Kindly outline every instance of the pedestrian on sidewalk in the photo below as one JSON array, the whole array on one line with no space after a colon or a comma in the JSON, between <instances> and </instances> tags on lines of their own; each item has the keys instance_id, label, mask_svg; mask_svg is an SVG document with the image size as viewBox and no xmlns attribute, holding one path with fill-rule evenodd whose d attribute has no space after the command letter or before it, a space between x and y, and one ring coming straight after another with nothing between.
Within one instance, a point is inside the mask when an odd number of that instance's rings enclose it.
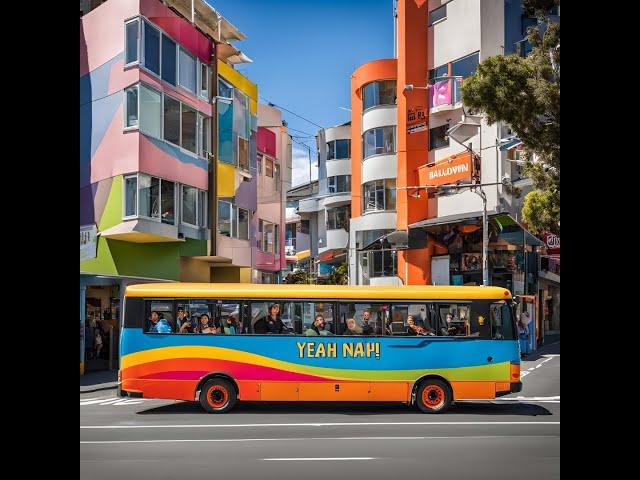
<instances>
[{"instance_id":1,"label":"pedestrian on sidewalk","mask_svg":"<svg viewBox=\"0 0 640 480\"><path fill-rule=\"evenodd\" d=\"M529 332L527 319L529 315L525 310L520 316L517 323L519 338L520 345L521 357L522 358L529 354Z\"/></svg>"},{"instance_id":2,"label":"pedestrian on sidewalk","mask_svg":"<svg viewBox=\"0 0 640 480\"><path fill-rule=\"evenodd\" d=\"M100 328L96 328L95 331L95 343L96 355L96 359L100 358L101 351L103 347L103 342L102 335L100 331Z\"/></svg>"}]
</instances>

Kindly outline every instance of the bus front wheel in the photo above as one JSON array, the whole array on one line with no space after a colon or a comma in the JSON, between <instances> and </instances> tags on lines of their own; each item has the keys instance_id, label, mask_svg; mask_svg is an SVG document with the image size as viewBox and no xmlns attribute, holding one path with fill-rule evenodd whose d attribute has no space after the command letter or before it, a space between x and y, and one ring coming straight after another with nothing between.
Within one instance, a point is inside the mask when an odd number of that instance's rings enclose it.
<instances>
[{"instance_id":1,"label":"bus front wheel","mask_svg":"<svg viewBox=\"0 0 640 480\"><path fill-rule=\"evenodd\" d=\"M421 383L417 391L416 400L419 409L424 413L428 413L432 414L439 413L443 413L448 410L452 402L452 393L450 387L443 381L436 379L429 379Z\"/></svg>"},{"instance_id":2,"label":"bus front wheel","mask_svg":"<svg viewBox=\"0 0 640 480\"><path fill-rule=\"evenodd\" d=\"M206 381L200 392L199 401L204 410L210 413L224 413L230 410L235 405L237 398L235 389L230 382L221 378L214 378Z\"/></svg>"}]
</instances>

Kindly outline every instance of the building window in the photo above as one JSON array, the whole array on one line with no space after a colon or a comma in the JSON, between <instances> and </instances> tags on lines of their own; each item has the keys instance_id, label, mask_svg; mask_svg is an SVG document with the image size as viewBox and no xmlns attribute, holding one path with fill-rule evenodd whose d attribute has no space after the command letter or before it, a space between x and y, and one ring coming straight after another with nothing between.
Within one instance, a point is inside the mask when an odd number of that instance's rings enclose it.
<instances>
[{"instance_id":1,"label":"building window","mask_svg":"<svg viewBox=\"0 0 640 480\"><path fill-rule=\"evenodd\" d=\"M156 219L163 223L175 225L175 183L155 177L144 174L138 174L138 215L149 218ZM133 206L127 204L124 209L127 213L133 211ZM126 201L134 200L136 196L130 195L127 191ZM133 188L133 181L127 184L127 188Z\"/></svg>"},{"instance_id":2,"label":"building window","mask_svg":"<svg viewBox=\"0 0 640 480\"><path fill-rule=\"evenodd\" d=\"M176 86L176 43L164 34L162 37L162 53L161 78L172 85Z\"/></svg>"},{"instance_id":3,"label":"building window","mask_svg":"<svg viewBox=\"0 0 640 480\"><path fill-rule=\"evenodd\" d=\"M199 194L198 212L199 218L199 225L204 228L208 228L207 204L207 192L200 189Z\"/></svg>"},{"instance_id":4,"label":"building window","mask_svg":"<svg viewBox=\"0 0 640 480\"><path fill-rule=\"evenodd\" d=\"M262 172L262 156L263 155L259 154L257 156L257 171L260 175Z\"/></svg>"},{"instance_id":5,"label":"building window","mask_svg":"<svg viewBox=\"0 0 640 480\"><path fill-rule=\"evenodd\" d=\"M430 70L429 71L429 83L432 84L444 77L448 77L448 64L446 64Z\"/></svg>"},{"instance_id":6,"label":"building window","mask_svg":"<svg viewBox=\"0 0 640 480\"><path fill-rule=\"evenodd\" d=\"M127 88L125 91L125 127L134 127L138 125L138 89L137 85Z\"/></svg>"},{"instance_id":7,"label":"building window","mask_svg":"<svg viewBox=\"0 0 640 480\"><path fill-rule=\"evenodd\" d=\"M140 22L138 18L125 23L125 66L139 61L139 42Z\"/></svg>"},{"instance_id":8,"label":"building window","mask_svg":"<svg viewBox=\"0 0 640 480\"><path fill-rule=\"evenodd\" d=\"M234 164L233 143L233 108L232 103L225 101L217 101L218 119L218 160L224 163Z\"/></svg>"},{"instance_id":9,"label":"building window","mask_svg":"<svg viewBox=\"0 0 640 480\"><path fill-rule=\"evenodd\" d=\"M275 191L280 191L280 169L279 164L275 163L274 164L274 179Z\"/></svg>"},{"instance_id":10,"label":"building window","mask_svg":"<svg viewBox=\"0 0 640 480\"><path fill-rule=\"evenodd\" d=\"M459 76L463 78L467 78L475 73L477 69L479 61L479 51L471 54L452 62L452 76Z\"/></svg>"},{"instance_id":11,"label":"building window","mask_svg":"<svg viewBox=\"0 0 640 480\"><path fill-rule=\"evenodd\" d=\"M180 146L185 149L193 153L197 153L196 136L196 128L197 118L196 111L183 103L182 105L181 126L181 141Z\"/></svg>"},{"instance_id":12,"label":"building window","mask_svg":"<svg viewBox=\"0 0 640 480\"><path fill-rule=\"evenodd\" d=\"M363 110L381 105L396 105L396 80L383 80L369 83L363 87Z\"/></svg>"},{"instance_id":13,"label":"building window","mask_svg":"<svg viewBox=\"0 0 640 480\"><path fill-rule=\"evenodd\" d=\"M384 179L365 183L363 186L363 200L364 204L363 209L365 212L369 211L396 210L396 179Z\"/></svg>"},{"instance_id":14,"label":"building window","mask_svg":"<svg viewBox=\"0 0 640 480\"><path fill-rule=\"evenodd\" d=\"M163 109L164 113L164 140L172 143L176 145L180 145L180 102L172 98L165 95L164 98L164 105Z\"/></svg>"},{"instance_id":15,"label":"building window","mask_svg":"<svg viewBox=\"0 0 640 480\"><path fill-rule=\"evenodd\" d=\"M152 26L149 22L145 21L144 24L144 36L143 40L144 50L144 67L159 76L160 74L160 39L161 33L156 27Z\"/></svg>"},{"instance_id":16,"label":"building window","mask_svg":"<svg viewBox=\"0 0 640 480\"><path fill-rule=\"evenodd\" d=\"M368 252L369 256L369 277L382 277L397 276L397 256L395 251L385 250L377 251Z\"/></svg>"},{"instance_id":17,"label":"building window","mask_svg":"<svg viewBox=\"0 0 640 480\"><path fill-rule=\"evenodd\" d=\"M218 233L225 236L237 238L243 240L248 240L250 232L250 214L249 210L239 207L233 203L233 199L227 200L218 200Z\"/></svg>"},{"instance_id":18,"label":"building window","mask_svg":"<svg viewBox=\"0 0 640 480\"><path fill-rule=\"evenodd\" d=\"M265 173L267 177L273 178L273 160L270 159L265 157Z\"/></svg>"},{"instance_id":19,"label":"building window","mask_svg":"<svg viewBox=\"0 0 640 480\"><path fill-rule=\"evenodd\" d=\"M327 160L338 159L346 159L350 158L350 139L342 139L333 141L327 143Z\"/></svg>"},{"instance_id":20,"label":"building window","mask_svg":"<svg viewBox=\"0 0 640 480\"><path fill-rule=\"evenodd\" d=\"M238 165L240 169L249 172L249 141L245 138L238 136Z\"/></svg>"},{"instance_id":21,"label":"building window","mask_svg":"<svg viewBox=\"0 0 640 480\"><path fill-rule=\"evenodd\" d=\"M328 230L343 229L349 232L350 206L348 205L338 207L334 208L328 208L326 211L326 229Z\"/></svg>"},{"instance_id":22,"label":"building window","mask_svg":"<svg viewBox=\"0 0 640 480\"><path fill-rule=\"evenodd\" d=\"M197 77L196 64L196 60L194 56L189 53L180 46L179 53L179 85L182 87L195 94L196 92L196 81Z\"/></svg>"},{"instance_id":23,"label":"building window","mask_svg":"<svg viewBox=\"0 0 640 480\"><path fill-rule=\"evenodd\" d=\"M368 130L363 134L364 148L364 155L363 160L372 155L387 154L396 154L395 139L395 126L385 126Z\"/></svg>"},{"instance_id":24,"label":"building window","mask_svg":"<svg viewBox=\"0 0 640 480\"><path fill-rule=\"evenodd\" d=\"M140 130L146 134L157 138L161 138L161 94L155 90L140 84Z\"/></svg>"},{"instance_id":25,"label":"building window","mask_svg":"<svg viewBox=\"0 0 640 480\"><path fill-rule=\"evenodd\" d=\"M237 216L238 220L237 232L238 232L237 236L239 239L248 240L249 238L249 223L250 215L248 210L241 208L237 208L238 214Z\"/></svg>"},{"instance_id":26,"label":"building window","mask_svg":"<svg viewBox=\"0 0 640 480\"><path fill-rule=\"evenodd\" d=\"M230 99L233 99L233 86L232 86L221 78L222 77L218 77L218 96Z\"/></svg>"},{"instance_id":27,"label":"building window","mask_svg":"<svg viewBox=\"0 0 640 480\"><path fill-rule=\"evenodd\" d=\"M351 192L351 175L340 175L336 176L328 177L327 181L328 185L328 193L334 193Z\"/></svg>"},{"instance_id":28,"label":"building window","mask_svg":"<svg viewBox=\"0 0 640 480\"><path fill-rule=\"evenodd\" d=\"M137 192L138 188L137 183L137 175L125 177L125 210L124 217L132 217L137 215Z\"/></svg>"},{"instance_id":29,"label":"building window","mask_svg":"<svg viewBox=\"0 0 640 480\"><path fill-rule=\"evenodd\" d=\"M449 138L447 132L449 128L449 124L446 124L441 126L433 128L429 130L429 150L432 150L440 148L449 146Z\"/></svg>"},{"instance_id":30,"label":"building window","mask_svg":"<svg viewBox=\"0 0 640 480\"><path fill-rule=\"evenodd\" d=\"M260 250L266 253L272 253L277 254L279 250L278 241L279 236L278 233L278 225L264 220L259 220L259 232L262 235L260 244L259 245Z\"/></svg>"},{"instance_id":31,"label":"building window","mask_svg":"<svg viewBox=\"0 0 640 480\"><path fill-rule=\"evenodd\" d=\"M430 26L439 21L447 18L447 13L446 9L447 5L445 4L429 12L429 21L428 25Z\"/></svg>"},{"instance_id":32,"label":"building window","mask_svg":"<svg viewBox=\"0 0 640 480\"><path fill-rule=\"evenodd\" d=\"M208 101L210 96L209 88L210 80L210 71L208 66L204 62L199 62L199 95Z\"/></svg>"},{"instance_id":33,"label":"building window","mask_svg":"<svg viewBox=\"0 0 640 480\"><path fill-rule=\"evenodd\" d=\"M198 220L197 216L198 208L198 190L194 187L183 185L182 188L182 222L189 225L196 227L198 226Z\"/></svg>"},{"instance_id":34,"label":"building window","mask_svg":"<svg viewBox=\"0 0 640 480\"><path fill-rule=\"evenodd\" d=\"M310 220L306 220L302 219L300 223L300 233L309 235L308 234L310 233Z\"/></svg>"}]
</instances>

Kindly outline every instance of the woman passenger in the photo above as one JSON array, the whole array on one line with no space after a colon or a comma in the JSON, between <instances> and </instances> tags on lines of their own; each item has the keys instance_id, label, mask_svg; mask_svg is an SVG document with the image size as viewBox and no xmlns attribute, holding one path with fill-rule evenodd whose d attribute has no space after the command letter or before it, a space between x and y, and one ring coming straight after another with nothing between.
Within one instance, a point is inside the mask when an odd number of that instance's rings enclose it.
<instances>
[{"instance_id":1,"label":"woman passenger","mask_svg":"<svg viewBox=\"0 0 640 480\"><path fill-rule=\"evenodd\" d=\"M210 326L210 319L208 314L202 314L199 319L199 324L197 328L199 333L210 334L214 334L218 333L215 327Z\"/></svg>"}]
</instances>

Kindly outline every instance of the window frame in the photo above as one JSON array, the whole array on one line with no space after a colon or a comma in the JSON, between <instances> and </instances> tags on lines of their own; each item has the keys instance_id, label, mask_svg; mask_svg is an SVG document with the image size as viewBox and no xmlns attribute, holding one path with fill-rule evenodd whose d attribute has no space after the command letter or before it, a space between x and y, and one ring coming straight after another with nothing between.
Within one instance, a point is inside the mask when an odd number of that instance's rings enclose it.
<instances>
[{"instance_id":1,"label":"window frame","mask_svg":"<svg viewBox=\"0 0 640 480\"><path fill-rule=\"evenodd\" d=\"M140 15L124 20L124 64L123 68L135 66L141 64L141 40L142 42L141 24L142 24ZM138 22L137 32L136 47L136 60L126 63L127 51L127 25L134 22Z\"/></svg>"},{"instance_id":2,"label":"window frame","mask_svg":"<svg viewBox=\"0 0 640 480\"><path fill-rule=\"evenodd\" d=\"M197 58L197 64L198 69L197 74L197 96L209 102L211 98L211 67L199 58ZM202 87L202 67L205 67L206 71L207 84L206 95L202 95L203 92Z\"/></svg>"},{"instance_id":3,"label":"window frame","mask_svg":"<svg viewBox=\"0 0 640 480\"><path fill-rule=\"evenodd\" d=\"M444 148L448 148L450 145L450 140L446 134L446 131L450 128L449 123L445 123L445 124L434 127L429 129L429 141L428 150L431 151L438 150ZM446 145L433 146L432 137L432 133L436 130L441 129L444 128L444 136L447 136Z\"/></svg>"},{"instance_id":4,"label":"window frame","mask_svg":"<svg viewBox=\"0 0 640 480\"><path fill-rule=\"evenodd\" d=\"M146 23L159 33L159 38L159 59L158 74L146 66L146 35L144 31L143 25L141 25L141 35L140 62L140 66L146 71L158 78L161 79L160 75L162 67L162 36L164 33L160 28L145 17L144 16L140 16L144 23Z\"/></svg>"},{"instance_id":5,"label":"window frame","mask_svg":"<svg viewBox=\"0 0 640 480\"><path fill-rule=\"evenodd\" d=\"M390 78L388 79L380 79L374 80L365 84L361 87L362 97L362 112L363 114L370 110L380 107L388 106L392 106L397 107L397 78ZM377 103L369 107L365 107L365 89L370 85L376 83L381 83L384 82L393 82L396 84L395 89L396 87L395 103ZM380 95L378 92L378 98Z\"/></svg>"},{"instance_id":6,"label":"window frame","mask_svg":"<svg viewBox=\"0 0 640 480\"><path fill-rule=\"evenodd\" d=\"M198 57L194 55L186 49L179 44L178 43L179 48L177 52L177 67L176 84L176 88L183 90L196 97L198 97L198 61ZM181 84L180 77L181 65L180 67L181 52L184 52L185 55L193 59L195 68L194 89L193 91L186 86Z\"/></svg>"},{"instance_id":7,"label":"window frame","mask_svg":"<svg viewBox=\"0 0 640 480\"><path fill-rule=\"evenodd\" d=\"M362 184L362 202L363 200L362 210L363 214L371 212L378 212L397 211L397 197L396 200L396 204L394 208L388 208L387 201L387 191L392 189L387 187L387 181L393 181L397 184L397 179L393 178L387 178L383 179L378 179ZM365 195L367 185L374 184L374 202L377 206L377 200L378 192L382 191L382 208L367 208L369 195ZM378 183L381 183L382 187L378 189Z\"/></svg>"},{"instance_id":8,"label":"window frame","mask_svg":"<svg viewBox=\"0 0 640 480\"><path fill-rule=\"evenodd\" d=\"M123 131L127 131L138 130L140 125L140 95L139 86L140 82L136 82L136 83L128 86L123 89L123 104L124 118ZM127 126L128 120L128 103L127 92L130 90L136 90L137 99L136 106L136 124Z\"/></svg>"},{"instance_id":9,"label":"window frame","mask_svg":"<svg viewBox=\"0 0 640 480\"><path fill-rule=\"evenodd\" d=\"M362 141L362 161L376 156L385 155L397 155L397 129L395 125L388 125L386 126L374 127L363 132L361 137ZM365 137L368 132L372 132L376 130L382 130L383 134L383 141L384 139L384 131L385 127L387 129L391 128L393 133L393 151L390 152L376 153L366 156L366 142ZM376 150L380 147L376 147L375 146Z\"/></svg>"},{"instance_id":10,"label":"window frame","mask_svg":"<svg viewBox=\"0 0 640 480\"><path fill-rule=\"evenodd\" d=\"M161 59L160 68L160 75L157 75L161 81L165 82L173 87L177 87L178 82L179 70L179 52L180 44L176 41L170 36L165 33L160 29L161 33L160 48L160 61ZM171 82L163 78L163 66L164 62L163 51L163 42L164 37L168 38L172 42L174 43L175 47L175 83L171 83ZM151 71L154 75L156 74Z\"/></svg>"},{"instance_id":11,"label":"window frame","mask_svg":"<svg viewBox=\"0 0 640 480\"><path fill-rule=\"evenodd\" d=\"M228 238L236 238L234 235L234 222L235 224L234 215L234 203L229 200L218 199L216 204L217 212L217 217L216 234L223 236L228 236L224 233L220 233L220 225L219 204L221 203L228 204L229 206L230 217L229 220L230 229L229 233Z\"/></svg>"},{"instance_id":12,"label":"window frame","mask_svg":"<svg viewBox=\"0 0 640 480\"><path fill-rule=\"evenodd\" d=\"M138 172L126 175L123 175L123 180L122 215L122 220L129 220L138 218L138 199L139 193ZM131 215L127 215L127 179L131 178L135 178L135 183L136 187L135 189L136 193L135 202L135 213Z\"/></svg>"},{"instance_id":13,"label":"window frame","mask_svg":"<svg viewBox=\"0 0 640 480\"><path fill-rule=\"evenodd\" d=\"M250 173L250 143L248 139L239 134L238 133L237 140L236 148L237 160L237 166L239 170L246 173ZM245 141L247 146L247 161L246 168L242 167L240 161L240 148L241 140Z\"/></svg>"},{"instance_id":14,"label":"window frame","mask_svg":"<svg viewBox=\"0 0 640 480\"><path fill-rule=\"evenodd\" d=\"M197 229L201 228L199 216L200 212L199 210L200 206L199 204L200 200L200 193L202 190L192 186L184 184L181 184L180 189L180 223L186 226ZM196 191L195 214L196 220L195 224L184 221L184 192L185 188L193 189Z\"/></svg>"},{"instance_id":15,"label":"window frame","mask_svg":"<svg viewBox=\"0 0 640 480\"><path fill-rule=\"evenodd\" d=\"M179 189L175 188L179 183L175 181L162 178L158 176L147 174L143 172L137 172L137 202L136 209L137 213L136 217L127 217L130 218L140 218L168 225L177 226L175 211L176 213L176 193ZM140 175L144 175L150 178L156 178L159 180L158 189L158 200L159 210L161 210L162 202L162 181L170 182L174 184L173 200L174 216L174 223L162 222L162 215L161 211L158 217L147 216L141 214L140 205L141 198L140 191Z\"/></svg>"},{"instance_id":16,"label":"window frame","mask_svg":"<svg viewBox=\"0 0 640 480\"><path fill-rule=\"evenodd\" d=\"M450 2L447 2L432 10L428 12L428 27L435 25L444 21L447 20L447 4ZM439 18L435 20L432 20L432 14L437 11L444 9L444 16Z\"/></svg>"},{"instance_id":17,"label":"window frame","mask_svg":"<svg viewBox=\"0 0 640 480\"><path fill-rule=\"evenodd\" d=\"M164 125L163 118L163 108L164 106L163 101L164 93L161 91L143 82L137 82L138 94L138 128L141 133L150 137L155 138L162 140L163 134ZM141 92L143 88L152 91L160 96L160 138L146 132L142 128L142 123L141 100Z\"/></svg>"}]
</instances>

